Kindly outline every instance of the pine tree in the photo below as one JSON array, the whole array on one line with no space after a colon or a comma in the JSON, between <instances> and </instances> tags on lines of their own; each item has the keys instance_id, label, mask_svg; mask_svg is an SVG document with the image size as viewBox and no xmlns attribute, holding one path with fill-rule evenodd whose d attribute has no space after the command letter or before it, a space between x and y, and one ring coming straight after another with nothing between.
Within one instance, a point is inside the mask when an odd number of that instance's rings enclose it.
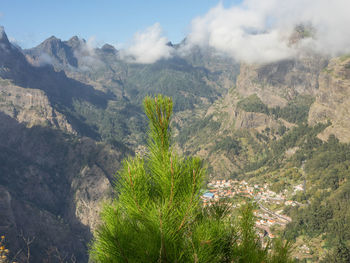
<instances>
[{"instance_id":1,"label":"pine tree","mask_svg":"<svg viewBox=\"0 0 350 263\"><path fill-rule=\"evenodd\" d=\"M229 216L231 208L227 203L216 205L204 210L200 203L200 191L205 173L201 159L194 157L182 158L173 152L170 146L171 135L169 126L173 103L170 98L159 95L155 98L145 97L144 106L146 114L149 119L149 129L148 150L144 157L137 156L124 161L123 166L116 179L115 190L118 194L118 199L111 204L105 206L102 216L102 223L95 234L95 238L91 246L90 253L93 260L97 262L127 262L131 263L148 262L250 262L287 262L288 254L284 247L269 256L267 247L263 248L253 226L255 222L251 207L247 206L242 209L240 220L235 220Z\"/></svg>"}]
</instances>

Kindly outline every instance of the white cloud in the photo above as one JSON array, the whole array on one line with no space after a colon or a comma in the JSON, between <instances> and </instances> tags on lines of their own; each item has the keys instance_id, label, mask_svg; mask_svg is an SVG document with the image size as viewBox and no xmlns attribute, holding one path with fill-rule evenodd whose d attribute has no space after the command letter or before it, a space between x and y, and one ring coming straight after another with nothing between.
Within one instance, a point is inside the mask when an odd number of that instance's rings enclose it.
<instances>
[{"instance_id":1,"label":"white cloud","mask_svg":"<svg viewBox=\"0 0 350 263\"><path fill-rule=\"evenodd\" d=\"M160 59L166 59L172 57L173 48L167 45L168 39L162 35L162 30L160 25L161 24L157 23L152 26L148 27L145 31L136 33L130 46L120 52L120 57L130 62L140 63L145 64L153 63Z\"/></svg>"},{"instance_id":2,"label":"white cloud","mask_svg":"<svg viewBox=\"0 0 350 263\"><path fill-rule=\"evenodd\" d=\"M240 61L253 62L270 62L292 57L302 49L307 48L330 55L336 55L342 52L350 52L350 36L348 26L350 22L349 10L350 4L349 0L268 0L246 0L239 6L225 8L220 4L212 9L206 14L193 20L188 40L188 44L211 47L229 55ZM295 26L301 24L310 24L315 30L315 37L300 41L297 46L290 45L289 39Z\"/></svg>"},{"instance_id":3,"label":"white cloud","mask_svg":"<svg viewBox=\"0 0 350 263\"><path fill-rule=\"evenodd\" d=\"M78 60L80 65L79 68L83 70L87 71L91 69L100 67L104 64L103 63L98 57L95 52L97 45L96 39L94 36L89 38L86 42L80 39L78 40L80 41L79 48L74 51L74 55Z\"/></svg>"},{"instance_id":4,"label":"white cloud","mask_svg":"<svg viewBox=\"0 0 350 263\"><path fill-rule=\"evenodd\" d=\"M53 63L53 61L51 57L46 53L42 53L37 59L36 62L36 66L41 66L39 67L46 65L52 65Z\"/></svg>"}]
</instances>

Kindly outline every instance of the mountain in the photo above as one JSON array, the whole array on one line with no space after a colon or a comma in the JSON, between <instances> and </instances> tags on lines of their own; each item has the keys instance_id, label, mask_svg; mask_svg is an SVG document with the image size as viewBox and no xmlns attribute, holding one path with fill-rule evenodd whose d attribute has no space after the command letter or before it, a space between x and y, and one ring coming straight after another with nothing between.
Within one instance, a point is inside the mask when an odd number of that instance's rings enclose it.
<instances>
[{"instance_id":1,"label":"mountain","mask_svg":"<svg viewBox=\"0 0 350 263\"><path fill-rule=\"evenodd\" d=\"M281 204L269 207L275 212L282 211L293 219L285 229L275 229L276 233L292 239L298 247L306 243L314 255L303 254L302 258L318 262L337 253L345 256L350 245L350 237L339 229L349 227L348 202L350 121L348 117L350 77L350 56L330 57L304 50L294 58L267 64L255 64L239 63L209 48L193 47L185 52L179 52L186 44L186 40L179 44L169 44L174 50L174 57L149 64L130 63L122 59L119 51L109 44L96 48L75 36L65 42L52 36L36 47L24 51L11 44L2 27L0 35L0 118L3 124L0 128L0 185L1 189L0 204L4 212L0 232L4 232L11 242L11 252L24 248L23 238L35 238L32 251L35 262L59 254L79 258L78 262L87 262L87 245L97 224L100 202L113 196L111 183L123 157L130 154L143 152L147 127L141 104L145 96L160 93L173 97L175 105L172 124L174 150L185 155L197 155L206 160L208 179L227 179L244 180L250 184L267 185L278 194L288 193L293 202L299 203L295 208ZM297 43L304 36L300 27L291 38L291 43ZM293 193L294 186L305 186L303 192Z\"/></svg>"},{"instance_id":2,"label":"mountain","mask_svg":"<svg viewBox=\"0 0 350 263\"><path fill-rule=\"evenodd\" d=\"M158 61L152 64L143 64L127 63L118 56L118 52L112 45L105 45L101 48L92 48L83 40L74 37L67 41L62 41L52 37L36 47L28 50L23 50L27 58L34 65L39 65L40 54L47 55L51 64L58 73L62 69L68 77L93 87L97 91L101 91L109 96L109 101L106 108L97 108L88 101L83 102L76 100L74 104L74 113L84 117L88 126L95 127L95 131L100 135L101 139L109 142L120 141L131 147L136 147L144 142L145 127L145 117L142 113L142 101L145 96L161 93L170 96L174 99L176 112L188 112L195 107L207 107L216 99L227 92L228 87L233 83L238 71L238 64L233 61L222 56L218 56L211 50L202 51L198 48L194 48L186 57L177 56L171 59ZM68 57L77 62L77 64L67 63Z\"/></svg>"},{"instance_id":3,"label":"mountain","mask_svg":"<svg viewBox=\"0 0 350 263\"><path fill-rule=\"evenodd\" d=\"M6 235L11 251L15 252L23 250L20 256L24 261L25 253L23 239L36 239L31 248L32 262L40 262L48 257L50 250L53 258L57 252L62 256L73 256L80 262L87 261L86 245L91 237L91 231L98 221L99 208L98 203L112 195L111 182L123 156L123 151L110 149L110 147L87 138L81 138L46 127L36 126L29 128L1 112L0 119L2 124L0 128L0 176L0 199L1 215L0 232Z\"/></svg>"},{"instance_id":4,"label":"mountain","mask_svg":"<svg viewBox=\"0 0 350 263\"><path fill-rule=\"evenodd\" d=\"M350 221L348 212L349 188L348 164L350 150L348 109L349 69L349 56L345 55L338 57L330 58L315 54L307 54L296 59L261 65L253 65L241 64L236 83L228 92L205 111L196 111L196 118L182 128L175 140L179 149L185 153L198 155L207 160L209 173L213 179L235 179L248 181L252 185L267 185L281 195L290 195L292 199L301 203L295 207L274 204L271 208L275 211L281 211L292 217L292 222L280 234L293 240L296 248L294 252L300 259L327 262L337 257L338 262L347 262L349 257L350 238L347 234ZM302 250L305 243L312 254L299 255L298 250ZM304 191L296 194L293 189L298 185L304 185Z\"/></svg>"},{"instance_id":5,"label":"mountain","mask_svg":"<svg viewBox=\"0 0 350 263\"><path fill-rule=\"evenodd\" d=\"M324 132L318 136L323 140L327 140L329 135L333 134L342 142L350 142L349 130L350 128L349 109L350 103L349 97L350 87L350 59L349 55L343 55L343 56L331 59L328 65L322 71L318 80L319 84L319 92L317 93L315 102L311 107L308 121L312 125L317 123L330 121L333 124L326 128Z\"/></svg>"},{"instance_id":6,"label":"mountain","mask_svg":"<svg viewBox=\"0 0 350 263\"><path fill-rule=\"evenodd\" d=\"M75 101L84 101L102 109L107 106L107 94L96 90L91 86L82 83L67 77L63 71L56 72L53 67L49 65L41 67L34 66L29 63L21 51L11 44L8 40L4 31L0 40L1 44L0 61L0 74L2 90L1 97L2 106L5 112L12 112L12 116L31 125L38 123L44 124L74 133L79 133L83 135L94 136L94 131L90 129L85 125L81 116L78 116L72 112ZM6 92L11 89L15 95L14 97L11 92ZM32 98L39 98L40 102L37 100ZM25 115L26 120L23 119Z\"/></svg>"},{"instance_id":7,"label":"mountain","mask_svg":"<svg viewBox=\"0 0 350 263\"><path fill-rule=\"evenodd\" d=\"M99 202L111 196L111 182L123 156L132 153L127 147L121 144L112 148L104 143L99 143L87 137L81 137L86 135L96 139L96 134L83 121L81 117L73 112L75 100L85 101L102 109L106 107L107 95L87 85L67 77L63 71L56 72L52 66L36 67L28 63L21 50L11 44L1 28L0 49L0 118L2 124L0 128L0 181L1 195L0 199L1 215L0 232L4 234L9 242L9 248L15 255L18 251L18 261L25 261L26 253L24 240L36 239L31 248L31 260L36 263L45 260L57 260L57 257L74 257L79 262L87 262L87 244L91 237L91 233L98 221Z\"/></svg>"},{"instance_id":8,"label":"mountain","mask_svg":"<svg viewBox=\"0 0 350 263\"><path fill-rule=\"evenodd\" d=\"M67 67L71 66L72 67L77 67L77 60L74 55L74 49L79 48L80 44L80 40L76 36L71 38L69 41L63 42L59 39L53 36L46 40L37 47L29 51L34 60L39 64L48 63L50 62L56 66L63 65ZM44 60L47 59L47 61Z\"/></svg>"},{"instance_id":9,"label":"mountain","mask_svg":"<svg viewBox=\"0 0 350 263\"><path fill-rule=\"evenodd\" d=\"M299 122L307 122L309 109L319 89L319 75L327 64L327 59L316 55L309 55L299 59L288 60L262 65L253 65L241 64L235 85L231 87L228 93L214 103L206 112L202 112L198 117L198 121L184 128L178 140L184 151L200 154L203 158L207 158L213 169L213 175L229 176L243 169L244 165L252 158L257 158L251 155L262 147L261 138L257 138L257 133L266 136L265 130L275 131L274 139L279 139L278 129L288 130L293 127ZM222 151L218 145L225 145L226 140L228 150L232 152ZM229 140L233 141L231 147L237 149L230 149ZM207 134L217 134L208 139ZM251 147L259 147L255 150Z\"/></svg>"},{"instance_id":10,"label":"mountain","mask_svg":"<svg viewBox=\"0 0 350 263\"><path fill-rule=\"evenodd\" d=\"M21 50L10 43L2 28L0 43L0 118L2 123L0 141L1 152L0 159L0 185L1 189L0 206L2 208L0 232L6 235L8 246L14 255L19 250L19 261L25 261L26 245L24 240L35 240L31 245L31 261L38 262L49 260L53 261L60 257L74 257L79 262L87 262L87 245L97 224L102 201L112 197L111 185L122 158L136 150L141 152L146 132L145 117L142 110L142 100L146 94L163 93L174 97L176 112L185 116L191 116L192 107L206 108L228 88L222 83L235 79L228 71L236 72L237 64L226 60L226 66L209 68L192 64L191 58L176 58L149 65L131 64L126 63L117 56L118 51L108 44L96 49L89 49L85 41L76 37L64 42L52 36L34 49ZM197 61L206 56L197 51Z\"/></svg>"}]
</instances>

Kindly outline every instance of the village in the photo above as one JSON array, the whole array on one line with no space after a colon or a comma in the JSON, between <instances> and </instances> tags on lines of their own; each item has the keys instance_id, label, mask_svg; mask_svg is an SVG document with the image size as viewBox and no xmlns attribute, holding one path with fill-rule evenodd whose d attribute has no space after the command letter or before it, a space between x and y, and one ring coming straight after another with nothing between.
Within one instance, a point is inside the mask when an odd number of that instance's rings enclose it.
<instances>
[{"instance_id":1,"label":"village","mask_svg":"<svg viewBox=\"0 0 350 263\"><path fill-rule=\"evenodd\" d=\"M255 201L259 208L259 209L253 211L256 217L256 227L261 230L258 234L262 237L268 236L270 238L274 238L272 228L283 229L291 220L291 218L282 214L284 206L291 206L302 205L296 201L290 200L287 199L287 190L284 190L283 194L274 192L269 189L269 184L266 183L262 186L257 184L251 185L244 180L242 181L231 180L212 180L207 184L208 189L201 197L204 206L209 206L218 201L228 199L235 200L241 198L248 198ZM294 186L292 195L299 191L303 191L303 185L302 184ZM241 207L241 202L232 202L232 208ZM274 211L270 208L272 204L280 209Z\"/></svg>"}]
</instances>

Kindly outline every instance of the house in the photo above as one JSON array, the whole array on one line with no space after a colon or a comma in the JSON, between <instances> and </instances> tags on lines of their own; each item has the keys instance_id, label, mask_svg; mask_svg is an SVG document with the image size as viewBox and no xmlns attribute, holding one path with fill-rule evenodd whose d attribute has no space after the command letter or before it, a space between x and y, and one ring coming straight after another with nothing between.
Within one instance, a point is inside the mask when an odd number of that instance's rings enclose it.
<instances>
[{"instance_id":1,"label":"house","mask_svg":"<svg viewBox=\"0 0 350 263\"><path fill-rule=\"evenodd\" d=\"M202 195L203 197L203 198L207 199L211 199L214 198L214 194L210 192L208 192Z\"/></svg>"}]
</instances>

